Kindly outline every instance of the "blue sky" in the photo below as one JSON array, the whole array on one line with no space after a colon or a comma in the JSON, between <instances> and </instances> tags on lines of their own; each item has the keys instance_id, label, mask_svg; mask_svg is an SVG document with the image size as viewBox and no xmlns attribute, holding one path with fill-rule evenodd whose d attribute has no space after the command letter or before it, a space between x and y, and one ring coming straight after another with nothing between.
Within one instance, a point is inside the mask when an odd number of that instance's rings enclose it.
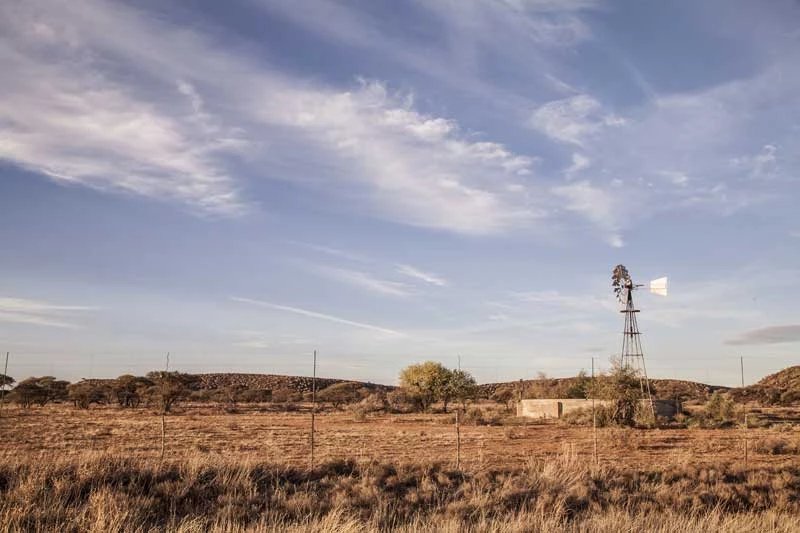
<instances>
[{"instance_id":1,"label":"blue sky","mask_svg":"<svg viewBox=\"0 0 800 533\"><path fill-rule=\"evenodd\" d=\"M672 294L666 298L641 293L638 300L649 374L734 385L744 356L748 382L797 362L800 345L800 216L796 207L800 148L800 6L791 1L609 2L590 0L407 0L398 2L298 0L144 2L0 0L0 349L12 351L9 373L15 377L53 373L71 379L144 372L162 366L165 351L179 370L309 374L311 350L319 349L322 375L393 383L402 366L428 359L462 365L483 382L575 373L596 357L602 367L619 351L622 319L610 288L610 270L623 262L638 282L669 274Z\"/></svg>"}]
</instances>

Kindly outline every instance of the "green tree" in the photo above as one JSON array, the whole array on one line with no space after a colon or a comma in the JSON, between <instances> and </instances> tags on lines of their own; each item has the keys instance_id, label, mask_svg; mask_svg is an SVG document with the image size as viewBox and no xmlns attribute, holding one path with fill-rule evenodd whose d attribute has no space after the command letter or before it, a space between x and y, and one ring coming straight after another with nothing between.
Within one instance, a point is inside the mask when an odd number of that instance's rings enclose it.
<instances>
[{"instance_id":1,"label":"green tree","mask_svg":"<svg viewBox=\"0 0 800 533\"><path fill-rule=\"evenodd\" d=\"M190 390L190 386L197 380L193 375L172 371L155 371L147 374L147 378L154 383L147 391L148 397L155 401L160 413L169 413L174 405L180 401L188 397Z\"/></svg>"},{"instance_id":2,"label":"green tree","mask_svg":"<svg viewBox=\"0 0 800 533\"><path fill-rule=\"evenodd\" d=\"M44 376L42 377L32 377L19 382L16 387L12 390L11 397L14 401L26 408L34 404L43 406L50 402L62 401L68 398L67 388L70 382L59 380L52 376Z\"/></svg>"},{"instance_id":3,"label":"green tree","mask_svg":"<svg viewBox=\"0 0 800 533\"><path fill-rule=\"evenodd\" d=\"M216 390L214 395L220 403L224 403L228 408L235 408L238 402L243 400L243 395L247 389L244 385L238 384L230 384L222 387Z\"/></svg>"},{"instance_id":4,"label":"green tree","mask_svg":"<svg viewBox=\"0 0 800 533\"><path fill-rule=\"evenodd\" d=\"M477 391L477 384L475 379L469 372L462 370L452 370L447 377L447 381L442 391L441 398L444 403L444 411L447 412L447 399L458 401L462 404L462 408L466 409L466 401L475 398Z\"/></svg>"},{"instance_id":5,"label":"green tree","mask_svg":"<svg viewBox=\"0 0 800 533\"><path fill-rule=\"evenodd\" d=\"M68 399L72 401L76 407L87 410L92 403L100 404L104 404L108 403L111 396L111 387L105 384L95 383L88 381L82 381L77 383L71 384L67 387Z\"/></svg>"},{"instance_id":6,"label":"green tree","mask_svg":"<svg viewBox=\"0 0 800 533\"><path fill-rule=\"evenodd\" d=\"M595 397L615 401L614 413L612 418L615 423L627 426L634 426L637 412L642 397L639 373L628 365L623 364L621 358L611 358L611 368L608 374L599 378L596 383Z\"/></svg>"},{"instance_id":7,"label":"green tree","mask_svg":"<svg viewBox=\"0 0 800 533\"><path fill-rule=\"evenodd\" d=\"M451 372L440 363L431 361L418 364L411 365L402 370L400 374L400 386L407 391L409 397L413 400L420 410L425 411L429 410L433 403L441 397L449 380Z\"/></svg>"},{"instance_id":8,"label":"green tree","mask_svg":"<svg viewBox=\"0 0 800 533\"><path fill-rule=\"evenodd\" d=\"M587 375L586 371L582 369L570 383L565 393L565 397L568 398L580 399L587 398L591 383L591 378Z\"/></svg>"},{"instance_id":9,"label":"green tree","mask_svg":"<svg viewBox=\"0 0 800 533\"><path fill-rule=\"evenodd\" d=\"M0 399L5 398L9 391L5 388L14 384L16 380L12 377L0 373Z\"/></svg>"},{"instance_id":10,"label":"green tree","mask_svg":"<svg viewBox=\"0 0 800 533\"><path fill-rule=\"evenodd\" d=\"M144 377L127 374L117 377L112 384L112 393L121 407L126 408L133 408L138 407L145 392L155 384L152 381Z\"/></svg>"},{"instance_id":11,"label":"green tree","mask_svg":"<svg viewBox=\"0 0 800 533\"><path fill-rule=\"evenodd\" d=\"M707 420L715 424L721 424L733 420L735 413L735 402L727 395L720 393L720 391L715 391L704 407L704 414Z\"/></svg>"},{"instance_id":12,"label":"green tree","mask_svg":"<svg viewBox=\"0 0 800 533\"><path fill-rule=\"evenodd\" d=\"M513 402L517 399L518 393L515 387L511 385L503 385L496 388L492 394L491 399L498 403L502 404L505 408L506 412L510 412L512 407Z\"/></svg>"}]
</instances>

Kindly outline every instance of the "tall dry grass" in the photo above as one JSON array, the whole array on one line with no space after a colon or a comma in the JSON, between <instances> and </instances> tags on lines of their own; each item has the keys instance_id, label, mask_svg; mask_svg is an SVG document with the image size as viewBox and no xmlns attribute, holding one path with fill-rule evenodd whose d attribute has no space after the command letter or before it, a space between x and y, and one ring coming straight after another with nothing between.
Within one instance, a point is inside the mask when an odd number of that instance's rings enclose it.
<instances>
[{"instance_id":1,"label":"tall dry grass","mask_svg":"<svg viewBox=\"0 0 800 533\"><path fill-rule=\"evenodd\" d=\"M785 532L800 531L800 466L749 470L727 465L641 470L611 467L591 468L568 455L548 460L534 460L523 468L458 471L442 464L393 464L336 460L311 469L253 461L228 461L201 455L165 464L143 459L90 455L69 459L33 455L4 461L0 466L0 521L4 531L243 531L492 531L515 532L538 531L764 531Z\"/></svg>"}]
</instances>

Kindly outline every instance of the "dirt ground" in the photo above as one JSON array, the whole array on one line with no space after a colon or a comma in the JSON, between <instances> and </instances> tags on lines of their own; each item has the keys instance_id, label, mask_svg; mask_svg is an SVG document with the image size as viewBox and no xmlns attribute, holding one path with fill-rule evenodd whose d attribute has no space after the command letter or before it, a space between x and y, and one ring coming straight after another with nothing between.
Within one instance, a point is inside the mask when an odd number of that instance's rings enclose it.
<instances>
[{"instance_id":1,"label":"dirt ground","mask_svg":"<svg viewBox=\"0 0 800 533\"><path fill-rule=\"evenodd\" d=\"M49 405L42 408L5 407L0 420L5 442L0 456L68 456L99 452L146 458L160 456L161 418L148 409L125 410L114 407L93 407L88 410L79 410L67 405ZM232 414L211 406L183 406L179 412L166 417L166 456L174 459L204 455L302 465L309 463L310 412L306 409L289 413L252 409ZM318 461L343 458L396 462L455 461L456 434L451 415L390 414L370 415L364 422L345 412L325 412L316 414L316 457ZM740 429L658 429L646 430L602 428L597 430L598 455L601 462L645 469L651 466L698 464L744 463L744 431ZM493 426L461 425L461 463L467 467L509 467L520 466L533 459L566 454L592 461L594 439L591 428L568 427L555 422L541 423L515 420L512 424ZM785 422L777 427L747 430L750 466L796 464L800 459L796 452L775 454L756 450L758 442L780 439L800 450L800 424Z\"/></svg>"}]
</instances>

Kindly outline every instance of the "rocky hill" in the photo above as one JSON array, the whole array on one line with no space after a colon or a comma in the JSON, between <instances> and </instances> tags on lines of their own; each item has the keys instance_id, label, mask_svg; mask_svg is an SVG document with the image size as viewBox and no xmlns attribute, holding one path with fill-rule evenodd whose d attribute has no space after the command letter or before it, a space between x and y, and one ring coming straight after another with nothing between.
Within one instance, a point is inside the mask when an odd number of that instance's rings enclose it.
<instances>
[{"instance_id":1,"label":"rocky hill","mask_svg":"<svg viewBox=\"0 0 800 533\"><path fill-rule=\"evenodd\" d=\"M240 386L253 390L260 389L275 390L286 389L303 393L312 391L312 378L310 377L263 374L219 373L211 374L194 374L197 381L194 387L200 390L218 389L230 386ZM318 391L336 383L348 382L353 380L346 380L316 377ZM390 390L395 387L370 383L361 383L366 388L377 390Z\"/></svg>"},{"instance_id":2,"label":"rocky hill","mask_svg":"<svg viewBox=\"0 0 800 533\"><path fill-rule=\"evenodd\" d=\"M312 392L313 377L276 375L268 374L222 373L208 373L206 374L190 374L193 378L190 388L196 390L211 390L229 387L242 387L249 390L289 390L300 393ZM316 377L317 390L321 390L333 384L345 382L356 382L352 380L347 380ZM359 382L365 389L378 390L390 391L396 387L366 382ZM82 382L98 385L105 385L113 383L114 379L87 379Z\"/></svg>"},{"instance_id":3,"label":"rocky hill","mask_svg":"<svg viewBox=\"0 0 800 533\"><path fill-rule=\"evenodd\" d=\"M775 405L792 406L800 405L800 366L792 366L765 377L755 384L742 388L733 389L731 393L736 401L755 402L764 405Z\"/></svg>"},{"instance_id":4,"label":"rocky hill","mask_svg":"<svg viewBox=\"0 0 800 533\"><path fill-rule=\"evenodd\" d=\"M484 384L479 386L479 396L486 398L491 397L495 391L502 387L512 387L515 391L519 389L527 391L529 395L542 398L557 398L570 397L570 391L578 387L580 378L574 377L566 378L548 378ZM656 399L679 399L683 401L706 401L714 391L719 390L725 391L730 389L726 387L710 385L690 381L669 379L651 379L650 384Z\"/></svg>"}]
</instances>

